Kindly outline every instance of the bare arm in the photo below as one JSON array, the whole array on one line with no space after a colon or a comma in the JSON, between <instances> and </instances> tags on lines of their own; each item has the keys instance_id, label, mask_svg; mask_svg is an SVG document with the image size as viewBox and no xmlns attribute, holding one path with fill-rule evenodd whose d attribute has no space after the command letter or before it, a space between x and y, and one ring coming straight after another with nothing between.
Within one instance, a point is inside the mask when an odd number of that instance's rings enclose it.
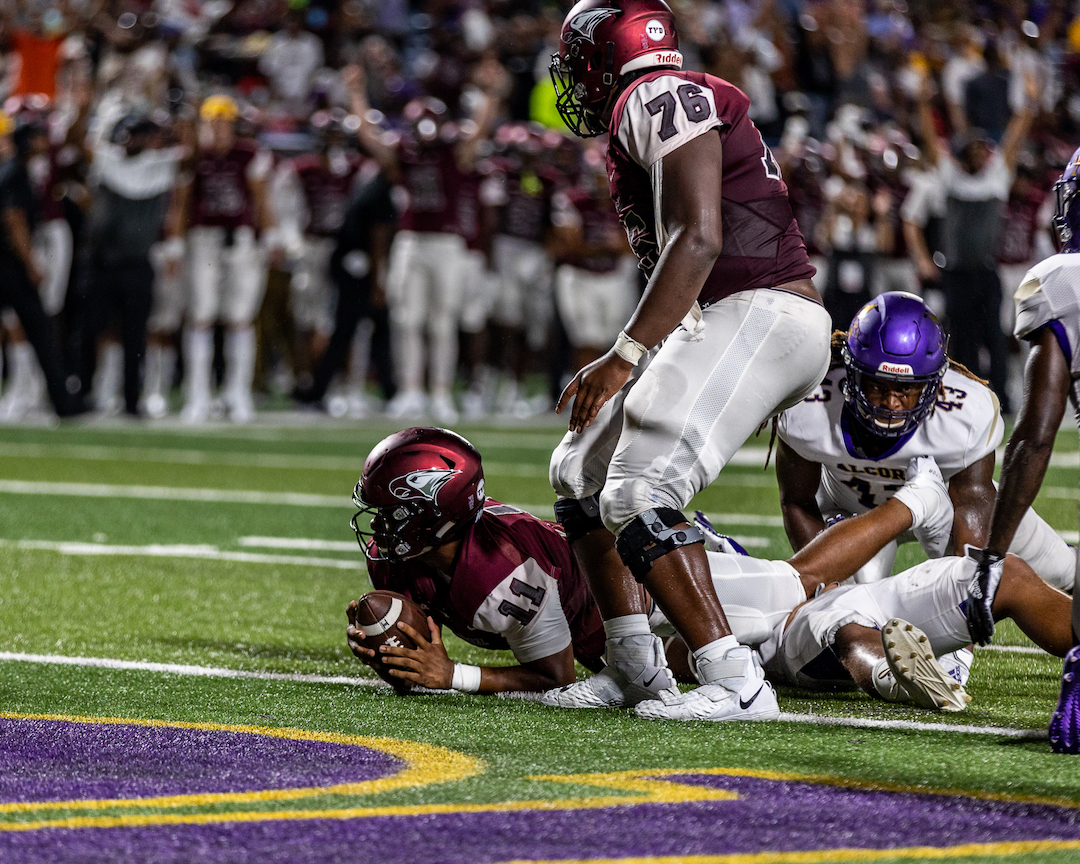
<instances>
[{"instance_id":1,"label":"bare arm","mask_svg":"<svg viewBox=\"0 0 1080 864\"><path fill-rule=\"evenodd\" d=\"M1015 428L1006 448L986 549L993 554L1004 555L1011 543L1017 527L1025 512L1031 507L1042 483L1069 396L1071 376L1067 360L1050 327L1045 327L1035 337L1025 370L1025 397Z\"/></svg>"},{"instance_id":2,"label":"bare arm","mask_svg":"<svg viewBox=\"0 0 1080 864\"><path fill-rule=\"evenodd\" d=\"M370 108L366 92L366 77L361 66L353 64L343 68L342 79L349 94L351 110L361 122L357 132L358 141L365 152L378 161L391 180L397 182L399 169L396 151L382 140L382 136L378 127L367 121L366 116Z\"/></svg>"},{"instance_id":3,"label":"bare arm","mask_svg":"<svg viewBox=\"0 0 1080 864\"><path fill-rule=\"evenodd\" d=\"M970 544L980 549L985 542L993 509L996 493L992 482L995 464L995 455L992 451L982 459L952 477L949 482L949 495L954 507L953 540L953 554L962 556L965 545Z\"/></svg>"},{"instance_id":4,"label":"bare arm","mask_svg":"<svg viewBox=\"0 0 1080 864\"><path fill-rule=\"evenodd\" d=\"M918 104L918 113L920 129L923 140L923 149L929 163L936 166L940 161L942 154L941 147L931 111L930 100L932 85L931 79L927 76L924 80L919 93Z\"/></svg>"},{"instance_id":5,"label":"bare arm","mask_svg":"<svg viewBox=\"0 0 1080 864\"><path fill-rule=\"evenodd\" d=\"M800 456L780 439L777 448L776 465L781 507L785 530L793 550L800 551L825 529L826 525L817 503L816 496L820 484L821 466Z\"/></svg>"},{"instance_id":6,"label":"bare arm","mask_svg":"<svg viewBox=\"0 0 1080 864\"><path fill-rule=\"evenodd\" d=\"M1014 171L1034 118L1034 106L1038 97L1037 82L1034 75L1027 73L1025 81L1025 100L1023 109L1012 117L1004 133L1001 145L1004 162L1010 171Z\"/></svg>"},{"instance_id":7,"label":"bare arm","mask_svg":"<svg viewBox=\"0 0 1080 864\"><path fill-rule=\"evenodd\" d=\"M913 524L911 511L899 500L893 498L867 513L840 521L819 535L787 561L799 572L808 596L812 596L818 585L841 581L851 576L874 557L881 549Z\"/></svg>"},{"instance_id":8,"label":"bare arm","mask_svg":"<svg viewBox=\"0 0 1080 864\"><path fill-rule=\"evenodd\" d=\"M930 255L925 239L923 229L915 223L904 221L902 225L903 235L908 248L917 268L920 278L924 280L940 281L940 271Z\"/></svg>"},{"instance_id":9,"label":"bare arm","mask_svg":"<svg viewBox=\"0 0 1080 864\"><path fill-rule=\"evenodd\" d=\"M693 139L664 157L662 161L663 179L661 209L662 220L669 239L659 259L643 297L625 329L629 336L650 349L667 337L693 306L722 248L721 203L722 148L719 135L710 132ZM563 392L556 410L560 413L576 394L569 429L578 433L592 423L601 407L620 390L629 378L633 366L611 350L604 357L579 372Z\"/></svg>"},{"instance_id":10,"label":"bare arm","mask_svg":"<svg viewBox=\"0 0 1080 864\"><path fill-rule=\"evenodd\" d=\"M453 680L454 663L447 654L437 625L429 618L430 639L425 637L403 622L398 626L419 646L415 650L384 645L379 649L384 661L391 665L390 674L409 685L440 689L449 689ZM498 667L481 667L480 694L487 694L511 691L541 691L571 683L575 680L573 648L569 645L556 654L516 666Z\"/></svg>"}]
</instances>

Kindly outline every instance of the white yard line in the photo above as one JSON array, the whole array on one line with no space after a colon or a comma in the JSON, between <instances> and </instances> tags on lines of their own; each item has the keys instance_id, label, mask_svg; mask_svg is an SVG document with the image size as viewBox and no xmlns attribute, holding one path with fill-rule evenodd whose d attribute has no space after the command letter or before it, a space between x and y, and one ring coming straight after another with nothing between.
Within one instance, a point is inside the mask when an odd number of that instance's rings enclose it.
<instances>
[{"instance_id":1,"label":"white yard line","mask_svg":"<svg viewBox=\"0 0 1080 864\"><path fill-rule=\"evenodd\" d=\"M345 676L324 676L311 674L280 673L238 670L182 664L157 663L144 661L130 661L110 658L80 657L35 654L15 652L0 652L0 661L11 661L44 664L173 674L186 676L285 681L312 683L343 684L357 686L390 687L379 679L356 678Z\"/></svg>"},{"instance_id":2,"label":"white yard line","mask_svg":"<svg viewBox=\"0 0 1080 864\"><path fill-rule=\"evenodd\" d=\"M361 457L317 456L200 450L196 449L101 446L93 445L54 445L0 442L0 458L38 458L95 461L122 461L166 464L211 465L297 470L346 471L359 475L362 464ZM485 470L489 475L545 478L549 474L546 465L493 462L484 463Z\"/></svg>"},{"instance_id":3,"label":"white yard line","mask_svg":"<svg viewBox=\"0 0 1080 864\"><path fill-rule=\"evenodd\" d=\"M797 714L782 712L779 719L783 721L829 726L837 726L908 731L925 731L991 735L1014 738L1029 738L1036 739L1049 737L1047 731L1040 729L1018 729L1003 727L958 725L899 720L883 720L867 718L831 717L814 714Z\"/></svg>"},{"instance_id":4,"label":"white yard line","mask_svg":"<svg viewBox=\"0 0 1080 864\"><path fill-rule=\"evenodd\" d=\"M237 545L244 547L251 547L304 550L323 551L350 552L359 553L360 547L356 541L339 541L308 538L294 538L259 536L247 536L238 538Z\"/></svg>"},{"instance_id":5,"label":"white yard line","mask_svg":"<svg viewBox=\"0 0 1080 864\"><path fill-rule=\"evenodd\" d=\"M352 506L348 495L326 495L299 493L150 486L33 481L0 480L0 493L113 498L132 498L139 499L282 505L312 507L343 508Z\"/></svg>"},{"instance_id":6,"label":"white yard line","mask_svg":"<svg viewBox=\"0 0 1080 864\"><path fill-rule=\"evenodd\" d=\"M0 547L49 551L71 556L121 556L175 558L188 558L229 561L256 564L292 565L361 571L367 569L361 557L353 560L265 554L246 552L222 551L212 545L155 544L143 546L113 545L83 542L30 540L0 540Z\"/></svg>"},{"instance_id":7,"label":"white yard line","mask_svg":"<svg viewBox=\"0 0 1080 864\"><path fill-rule=\"evenodd\" d=\"M79 657L11 652L0 652L0 661L18 662L171 674L183 676L262 680L388 688L381 680L343 676L246 671L215 667L122 660L109 658ZM784 721L830 726L844 726L903 731L925 731L992 735L1014 738L1046 738L1046 730L1030 730L1001 727L958 725L900 720L883 720L864 718L831 717L818 714L804 714L782 713L780 719ZM504 698L538 701L540 694L519 692L499 694Z\"/></svg>"}]
</instances>

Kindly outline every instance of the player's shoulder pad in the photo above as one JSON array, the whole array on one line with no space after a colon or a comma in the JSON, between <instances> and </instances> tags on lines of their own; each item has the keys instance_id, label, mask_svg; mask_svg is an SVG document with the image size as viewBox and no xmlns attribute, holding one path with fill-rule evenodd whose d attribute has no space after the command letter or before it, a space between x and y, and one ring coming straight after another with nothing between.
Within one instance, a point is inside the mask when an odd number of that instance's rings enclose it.
<instances>
[{"instance_id":1,"label":"player's shoulder pad","mask_svg":"<svg viewBox=\"0 0 1080 864\"><path fill-rule=\"evenodd\" d=\"M666 71L638 79L620 99L613 117L613 126L618 144L641 167L648 169L655 163L684 144L715 128L722 128L729 124L719 116L714 91L706 82L691 80L686 72Z\"/></svg>"},{"instance_id":2,"label":"player's shoulder pad","mask_svg":"<svg viewBox=\"0 0 1080 864\"><path fill-rule=\"evenodd\" d=\"M991 388L982 382L950 368L944 376L942 383L947 388L944 397L939 399L935 409L935 416L939 422L957 421L967 427L967 438L966 443L970 463L976 461L997 448L1004 436L1004 422L1001 414L999 400ZM961 431L953 427L955 432Z\"/></svg>"}]
</instances>

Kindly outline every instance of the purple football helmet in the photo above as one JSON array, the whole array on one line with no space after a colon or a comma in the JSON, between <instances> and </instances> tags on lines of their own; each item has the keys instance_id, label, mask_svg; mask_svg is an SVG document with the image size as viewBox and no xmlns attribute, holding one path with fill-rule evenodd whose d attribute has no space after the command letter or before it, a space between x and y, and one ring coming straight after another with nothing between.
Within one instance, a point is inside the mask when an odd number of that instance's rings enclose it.
<instances>
[{"instance_id":1,"label":"purple football helmet","mask_svg":"<svg viewBox=\"0 0 1080 864\"><path fill-rule=\"evenodd\" d=\"M886 292L862 308L852 321L842 353L847 373L842 389L846 404L861 425L875 436L896 437L912 432L934 408L940 383L948 367L945 334L937 318L917 295L904 292ZM867 379L903 385L924 385L915 406L905 410L895 410L873 404L866 393Z\"/></svg>"},{"instance_id":2,"label":"purple football helmet","mask_svg":"<svg viewBox=\"0 0 1080 864\"><path fill-rule=\"evenodd\" d=\"M1073 153L1060 180L1053 186L1056 197L1056 209L1052 224L1059 242L1059 251L1067 253L1080 252L1080 193L1080 148Z\"/></svg>"}]
</instances>

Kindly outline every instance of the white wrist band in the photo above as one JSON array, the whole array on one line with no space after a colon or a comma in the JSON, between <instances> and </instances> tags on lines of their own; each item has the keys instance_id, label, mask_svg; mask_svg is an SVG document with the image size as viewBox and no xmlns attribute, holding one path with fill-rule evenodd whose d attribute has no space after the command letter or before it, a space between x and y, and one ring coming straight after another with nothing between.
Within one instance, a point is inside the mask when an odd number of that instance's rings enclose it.
<instances>
[{"instance_id":1,"label":"white wrist band","mask_svg":"<svg viewBox=\"0 0 1080 864\"><path fill-rule=\"evenodd\" d=\"M648 349L642 344L626 334L623 330L618 336L614 345L614 352L623 359L635 366Z\"/></svg>"},{"instance_id":2,"label":"white wrist band","mask_svg":"<svg viewBox=\"0 0 1080 864\"><path fill-rule=\"evenodd\" d=\"M455 663L452 677L451 688L458 691L466 693L475 693L479 691L481 680L481 668L476 666L468 665L459 663Z\"/></svg>"}]
</instances>

